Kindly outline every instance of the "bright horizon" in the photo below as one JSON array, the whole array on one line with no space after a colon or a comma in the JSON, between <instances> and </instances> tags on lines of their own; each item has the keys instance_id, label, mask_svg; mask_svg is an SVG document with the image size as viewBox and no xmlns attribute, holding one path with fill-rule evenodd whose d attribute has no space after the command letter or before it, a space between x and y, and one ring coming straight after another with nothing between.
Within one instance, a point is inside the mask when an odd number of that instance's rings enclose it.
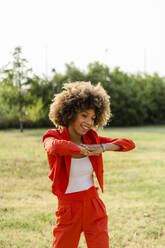
<instances>
[{"instance_id":1,"label":"bright horizon","mask_svg":"<svg viewBox=\"0 0 165 248\"><path fill-rule=\"evenodd\" d=\"M33 68L34 73L41 75L44 74L51 77L51 71L53 67L58 72L64 72L66 63L74 62L77 67L82 70L86 70L88 64L97 61L110 67L111 71L115 67L119 67L123 71L131 73L144 72L151 74L156 72L161 76L165 76L165 33L164 31L165 17L164 13L165 9L165 2L162 0L100 0L83 1L77 0L61 0L60 2L56 0L37 0L33 1L19 0L8 0L0 2L0 24L1 28L0 51L0 68L11 60L11 54L16 46L22 46L23 55L29 62L28 66Z\"/></svg>"}]
</instances>

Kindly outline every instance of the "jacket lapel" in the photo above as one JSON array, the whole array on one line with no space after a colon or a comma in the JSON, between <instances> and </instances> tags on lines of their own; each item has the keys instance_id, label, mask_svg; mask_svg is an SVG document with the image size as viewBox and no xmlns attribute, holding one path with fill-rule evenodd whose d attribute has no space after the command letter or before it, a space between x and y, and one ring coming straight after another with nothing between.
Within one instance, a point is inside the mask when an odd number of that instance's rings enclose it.
<instances>
[{"instance_id":1,"label":"jacket lapel","mask_svg":"<svg viewBox=\"0 0 165 248\"><path fill-rule=\"evenodd\" d=\"M71 161L71 155L65 155L64 158L66 168L67 172L68 180L69 178L70 173ZM63 130L62 128L62 135L65 140L70 141L70 138L68 130L65 126Z\"/></svg>"}]
</instances>

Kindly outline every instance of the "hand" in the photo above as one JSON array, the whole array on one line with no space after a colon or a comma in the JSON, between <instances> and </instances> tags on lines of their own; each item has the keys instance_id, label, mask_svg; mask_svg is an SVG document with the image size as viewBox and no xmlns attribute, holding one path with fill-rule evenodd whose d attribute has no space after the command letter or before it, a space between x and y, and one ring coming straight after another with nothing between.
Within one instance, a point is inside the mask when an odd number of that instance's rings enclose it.
<instances>
[{"instance_id":1,"label":"hand","mask_svg":"<svg viewBox=\"0 0 165 248\"><path fill-rule=\"evenodd\" d=\"M99 143L98 145L96 144L94 145L84 144L79 145L83 148L85 148L87 153L87 156L96 156L100 155L103 151L103 149Z\"/></svg>"},{"instance_id":2,"label":"hand","mask_svg":"<svg viewBox=\"0 0 165 248\"><path fill-rule=\"evenodd\" d=\"M78 145L79 148L81 149L80 154L85 156L89 156L88 148L86 146L82 145Z\"/></svg>"}]
</instances>

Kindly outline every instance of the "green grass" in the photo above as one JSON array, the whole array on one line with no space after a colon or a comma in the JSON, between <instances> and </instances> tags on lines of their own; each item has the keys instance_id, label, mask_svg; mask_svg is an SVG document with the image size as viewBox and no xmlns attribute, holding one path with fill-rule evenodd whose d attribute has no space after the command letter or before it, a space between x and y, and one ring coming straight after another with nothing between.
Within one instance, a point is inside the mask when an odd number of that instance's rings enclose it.
<instances>
[{"instance_id":1,"label":"green grass","mask_svg":"<svg viewBox=\"0 0 165 248\"><path fill-rule=\"evenodd\" d=\"M104 194L99 193L105 203L109 217L110 248L165 248L165 126L149 127L115 128L106 129L103 131L99 131L100 135L121 138L123 137L133 139L136 144L136 149L127 153L109 152L104 153ZM46 155L41 140L46 129L37 129L35 130L25 130L23 134L16 130L12 130L0 131L0 232L0 248L50 248L52 240L52 229L55 222L55 217L54 213L57 205L57 199L51 192L51 182L48 177L49 169ZM83 234L80 241L79 248L86 248Z\"/></svg>"}]
</instances>

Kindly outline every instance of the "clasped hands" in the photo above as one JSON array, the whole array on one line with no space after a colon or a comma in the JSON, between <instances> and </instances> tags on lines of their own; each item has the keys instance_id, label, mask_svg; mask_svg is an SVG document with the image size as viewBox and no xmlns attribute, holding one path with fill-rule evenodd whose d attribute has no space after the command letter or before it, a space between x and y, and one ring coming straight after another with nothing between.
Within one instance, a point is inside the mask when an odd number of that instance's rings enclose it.
<instances>
[{"instance_id":1,"label":"clasped hands","mask_svg":"<svg viewBox=\"0 0 165 248\"><path fill-rule=\"evenodd\" d=\"M80 154L87 156L97 156L103 152L103 149L101 145L99 144L92 145L86 144L80 144L79 147L81 150Z\"/></svg>"}]
</instances>

